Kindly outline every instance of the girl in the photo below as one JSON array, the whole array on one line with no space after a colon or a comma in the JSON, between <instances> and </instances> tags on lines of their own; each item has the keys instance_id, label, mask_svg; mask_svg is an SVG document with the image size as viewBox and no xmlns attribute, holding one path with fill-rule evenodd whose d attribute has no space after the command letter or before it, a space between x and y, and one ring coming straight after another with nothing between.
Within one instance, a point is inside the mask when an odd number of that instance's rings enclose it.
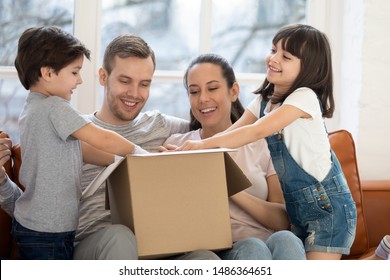
<instances>
[{"instance_id":1,"label":"girl","mask_svg":"<svg viewBox=\"0 0 390 280\"><path fill-rule=\"evenodd\" d=\"M237 152L229 153L252 183L251 187L231 197L229 202L232 233L234 243L233 248L217 252L221 259L230 260L238 259L242 260L301 259L306 258L302 242L289 230L290 224L286 211L280 185L271 161L269 151L265 140L261 139L239 148ZM241 117L244 110L238 98L239 88L233 69L224 58L215 54L206 54L198 57L190 63L184 77L184 84L189 96L191 111L190 132L183 134L174 134L166 140L165 144L179 145L188 139L198 140L207 138L225 130Z\"/></svg>"},{"instance_id":2,"label":"girl","mask_svg":"<svg viewBox=\"0 0 390 280\"><path fill-rule=\"evenodd\" d=\"M308 259L340 259L343 254L348 254L354 239L356 227L356 207L338 161L330 146L323 118L332 116L334 109L334 103L332 89L332 71L330 46L326 36L315 28L307 25L296 24L283 27L274 37L271 52L266 58L267 75L263 84L255 93L260 95L249 106L241 118L223 133L200 141L186 141L178 150L187 150L221 147L236 148L266 137L274 166L282 186L286 206L292 225L292 230L305 244Z\"/></svg>"}]
</instances>

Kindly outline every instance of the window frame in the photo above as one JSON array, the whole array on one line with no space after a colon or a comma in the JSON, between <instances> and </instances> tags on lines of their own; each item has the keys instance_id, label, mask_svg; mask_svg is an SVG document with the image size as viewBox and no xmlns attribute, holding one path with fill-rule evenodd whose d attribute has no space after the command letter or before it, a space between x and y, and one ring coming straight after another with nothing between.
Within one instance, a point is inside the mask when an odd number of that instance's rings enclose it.
<instances>
[{"instance_id":1,"label":"window frame","mask_svg":"<svg viewBox=\"0 0 390 280\"><path fill-rule=\"evenodd\" d=\"M82 69L83 83L78 88L77 93L72 99L72 103L81 113L93 113L98 107L100 87L98 77L98 70L101 65L98 54L102 51L100 46L101 38L101 22L102 0L75 0L74 25L74 33L91 51L92 55L90 61L86 60ZM308 23L313 25L327 33L334 46L339 46L341 39L341 29L336 27L341 26L342 20L341 13L344 1L332 0L328 1L318 0L308 0L307 6L308 8L307 13ZM202 19L200 28L199 49L202 54L211 51L211 32L212 0L201 0L201 17ZM168 71L156 70L153 81L153 83L166 82L177 82L181 83L183 75L183 71ZM239 83L258 83L264 79L266 73L235 73ZM0 66L0 78L17 78L17 74L14 67ZM334 64L335 74L341 66ZM338 57L337 51L334 51L334 57ZM334 11L341 11L335 15ZM333 59L336 62L340 60Z\"/></svg>"}]
</instances>

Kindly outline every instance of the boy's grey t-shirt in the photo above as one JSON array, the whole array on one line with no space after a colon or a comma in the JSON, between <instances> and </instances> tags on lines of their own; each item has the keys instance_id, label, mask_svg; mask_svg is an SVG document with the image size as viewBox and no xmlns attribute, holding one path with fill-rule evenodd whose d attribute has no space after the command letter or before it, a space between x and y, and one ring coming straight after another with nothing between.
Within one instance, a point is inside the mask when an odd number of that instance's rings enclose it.
<instances>
[{"instance_id":1,"label":"boy's grey t-shirt","mask_svg":"<svg viewBox=\"0 0 390 280\"><path fill-rule=\"evenodd\" d=\"M99 120L93 113L87 117L96 125L116 132L149 152L157 152L159 148L170 135L177 133L185 133L189 131L189 121L175 117L166 115L156 110L151 111L142 112L133 120L123 125L113 125ZM93 195L81 201L80 206L80 216L78 229L76 233L76 241L80 241L103 228L112 224L110 210L106 210L105 206L106 194L106 184L104 183ZM89 164L84 164L82 176L82 187L83 191L99 173L104 168Z\"/></svg>"},{"instance_id":2,"label":"boy's grey t-shirt","mask_svg":"<svg viewBox=\"0 0 390 280\"><path fill-rule=\"evenodd\" d=\"M20 181L26 188L25 192L16 202L14 216L17 221L25 227L39 232L64 232L76 230L78 224L79 204L81 193L80 182L82 163L82 157L80 141L70 135L90 122L78 112L72 108L70 102L55 96L48 97L42 94L30 92L19 119L22 162L20 173Z\"/></svg>"}]
</instances>

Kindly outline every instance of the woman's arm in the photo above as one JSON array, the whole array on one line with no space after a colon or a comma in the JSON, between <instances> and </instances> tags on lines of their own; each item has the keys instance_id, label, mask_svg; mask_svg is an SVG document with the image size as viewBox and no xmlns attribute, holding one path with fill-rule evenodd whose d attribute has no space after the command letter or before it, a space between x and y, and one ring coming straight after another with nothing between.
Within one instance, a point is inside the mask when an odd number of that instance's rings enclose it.
<instances>
[{"instance_id":1,"label":"woman's arm","mask_svg":"<svg viewBox=\"0 0 390 280\"><path fill-rule=\"evenodd\" d=\"M272 175L267 178L268 190L269 194L268 201L263 200L248 193L243 191L232 196L230 199L251 216L259 223L268 228L275 230L282 230L289 229L290 223L285 207L282 193L279 181L276 175Z\"/></svg>"}]
</instances>

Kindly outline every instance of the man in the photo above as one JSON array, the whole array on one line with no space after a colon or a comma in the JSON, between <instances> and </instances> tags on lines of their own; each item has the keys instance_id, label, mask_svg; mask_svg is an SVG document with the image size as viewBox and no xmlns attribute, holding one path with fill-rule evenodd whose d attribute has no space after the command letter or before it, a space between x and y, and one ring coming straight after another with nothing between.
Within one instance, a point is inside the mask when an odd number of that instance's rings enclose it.
<instances>
[{"instance_id":1,"label":"man","mask_svg":"<svg viewBox=\"0 0 390 280\"><path fill-rule=\"evenodd\" d=\"M88 117L97 125L117 132L149 152L155 152L170 134L187 132L189 128L188 121L173 117L167 116L156 111L140 113L149 96L150 88L156 64L154 52L142 38L131 35L124 35L116 38L107 46L104 57L103 66L99 71L99 82L104 88L104 97L101 109ZM111 224L110 210L105 210L105 187L103 183L93 196L81 201L79 225L76 236L74 259L138 259L136 240L130 229L125 226ZM9 158L9 149L10 143L9 139L5 139L0 143L4 149L0 149L1 160L0 173L1 182L0 195L0 203L2 207L8 214L12 215L14 202L20 195L21 191L12 181L7 179L3 165ZM82 183L83 191L100 171L102 167L85 164L83 168ZM174 257L178 259L219 259L212 251L201 250Z\"/></svg>"},{"instance_id":2,"label":"man","mask_svg":"<svg viewBox=\"0 0 390 280\"><path fill-rule=\"evenodd\" d=\"M104 56L103 67L99 69L99 82L104 88L104 96L101 109L90 116L92 122L102 127L115 131L147 151L155 153L169 135L176 133L182 133L190 130L188 121L164 115L157 111L141 112L149 96L152 79L156 64L154 52L142 38L132 35L123 35L116 38L107 46ZM105 209L105 186L104 184L90 197L81 201L79 225L76 235L76 245L73 259L138 259L135 237L131 230L122 225L115 225L111 223L110 211ZM87 164L83 168L82 185L83 191L103 168ZM178 256L179 259L219 259L216 255L210 251L202 250Z\"/></svg>"}]
</instances>

